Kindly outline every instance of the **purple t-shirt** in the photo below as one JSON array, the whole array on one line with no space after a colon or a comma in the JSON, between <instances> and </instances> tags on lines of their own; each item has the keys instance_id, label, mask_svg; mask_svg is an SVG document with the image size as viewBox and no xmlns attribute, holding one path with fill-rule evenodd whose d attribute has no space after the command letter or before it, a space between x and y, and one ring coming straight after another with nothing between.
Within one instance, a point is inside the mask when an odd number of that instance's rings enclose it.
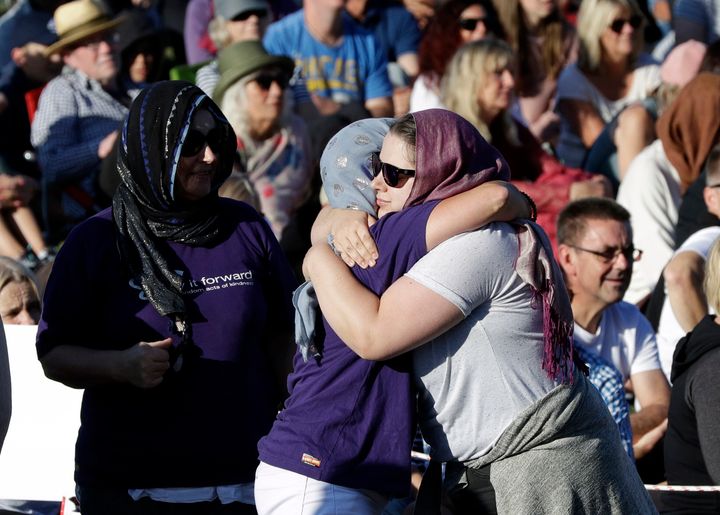
<instances>
[{"instance_id":1,"label":"purple t-shirt","mask_svg":"<svg viewBox=\"0 0 720 515\"><path fill-rule=\"evenodd\" d=\"M160 386L144 390L125 383L86 388L81 411L81 425L76 448L76 480L79 484L130 488L181 487L233 484L252 481L257 463L257 441L270 430L281 396L271 370L267 328L289 328L292 323L291 293L295 280L269 227L251 207L238 202L220 199L225 239L212 247L195 247L169 242L166 254L171 267L187 277L186 288L194 340L204 353L197 363L178 374L167 374ZM171 335L169 318L160 316L147 300L135 280L129 279L119 257L112 214L109 208L79 225L68 238L57 257L47 288L36 344L40 358L57 345L69 344L104 350L123 350L141 341L157 341Z\"/></svg>"},{"instance_id":2,"label":"purple t-shirt","mask_svg":"<svg viewBox=\"0 0 720 515\"><path fill-rule=\"evenodd\" d=\"M410 373L410 362L406 356L383 362L363 360L348 348L324 319L325 337L321 359L304 362L298 352L295 357L294 372L287 378L290 396L267 437L260 440L259 447L261 461L314 479L347 487L369 489L397 496L405 496L409 493L410 453L415 427L414 418L415 404ZM364 269L356 266L351 270L358 280L376 294L380 295L426 253L426 226L429 215L438 202L431 202L383 217L371 228L380 256L375 267ZM398 316L402 316L403 307L398 305Z\"/></svg>"}]
</instances>

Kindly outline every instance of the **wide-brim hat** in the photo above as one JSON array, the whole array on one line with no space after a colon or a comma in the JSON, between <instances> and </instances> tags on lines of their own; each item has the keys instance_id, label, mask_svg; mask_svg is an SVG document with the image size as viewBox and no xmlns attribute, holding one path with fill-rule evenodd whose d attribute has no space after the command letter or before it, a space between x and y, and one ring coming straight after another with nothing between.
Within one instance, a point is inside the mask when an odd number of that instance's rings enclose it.
<instances>
[{"instance_id":1,"label":"wide-brim hat","mask_svg":"<svg viewBox=\"0 0 720 515\"><path fill-rule=\"evenodd\" d=\"M262 45L260 41L242 41L225 48L218 53L218 66L220 77L212 96L216 103L220 105L224 94L229 87L242 78L258 70L272 66L281 68L291 76L294 68L294 61L288 57L268 54Z\"/></svg>"},{"instance_id":2,"label":"wide-brim hat","mask_svg":"<svg viewBox=\"0 0 720 515\"><path fill-rule=\"evenodd\" d=\"M121 17L113 19L109 16L90 0L74 0L58 7L55 11L53 17L58 37L58 41L46 48L45 55L49 56L58 52L69 46L93 35L107 31L119 25L122 21Z\"/></svg>"}]
</instances>

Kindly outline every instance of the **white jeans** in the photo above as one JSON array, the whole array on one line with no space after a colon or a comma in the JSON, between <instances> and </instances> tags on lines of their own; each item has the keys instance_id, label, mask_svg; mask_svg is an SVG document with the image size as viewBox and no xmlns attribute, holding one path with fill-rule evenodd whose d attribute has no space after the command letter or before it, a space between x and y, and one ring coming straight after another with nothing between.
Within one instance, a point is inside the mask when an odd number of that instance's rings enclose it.
<instances>
[{"instance_id":1,"label":"white jeans","mask_svg":"<svg viewBox=\"0 0 720 515\"><path fill-rule=\"evenodd\" d=\"M261 462L256 472L255 487L255 502L259 515L379 515L388 501L387 497L374 491L348 488L312 479L300 474L266 464Z\"/></svg>"}]
</instances>

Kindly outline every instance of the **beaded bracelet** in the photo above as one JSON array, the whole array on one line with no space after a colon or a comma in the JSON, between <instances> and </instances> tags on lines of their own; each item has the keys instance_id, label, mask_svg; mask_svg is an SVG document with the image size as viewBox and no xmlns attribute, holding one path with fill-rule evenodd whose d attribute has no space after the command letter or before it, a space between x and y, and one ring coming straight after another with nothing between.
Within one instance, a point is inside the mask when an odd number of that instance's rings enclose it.
<instances>
[{"instance_id":1,"label":"beaded bracelet","mask_svg":"<svg viewBox=\"0 0 720 515\"><path fill-rule=\"evenodd\" d=\"M531 197L526 193L522 191L519 191L526 200L530 209L530 212L529 219L534 222L537 220L537 208L535 203Z\"/></svg>"}]
</instances>

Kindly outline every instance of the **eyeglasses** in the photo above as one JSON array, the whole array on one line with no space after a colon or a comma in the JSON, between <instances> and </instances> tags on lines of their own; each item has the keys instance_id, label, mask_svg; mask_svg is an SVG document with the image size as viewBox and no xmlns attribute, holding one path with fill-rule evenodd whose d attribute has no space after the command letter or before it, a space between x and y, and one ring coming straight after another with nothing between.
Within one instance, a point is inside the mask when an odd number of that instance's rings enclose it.
<instances>
[{"instance_id":1,"label":"eyeglasses","mask_svg":"<svg viewBox=\"0 0 720 515\"><path fill-rule=\"evenodd\" d=\"M267 11L263 9L257 9L253 10L245 11L232 18L232 21L245 21L254 15L259 18L263 18L267 15Z\"/></svg>"},{"instance_id":2,"label":"eyeglasses","mask_svg":"<svg viewBox=\"0 0 720 515\"><path fill-rule=\"evenodd\" d=\"M271 87L273 82L277 83L280 88L284 90L288 87L289 81L290 79L288 75L279 71L265 71L267 72L262 72L252 80L258 84L262 89L268 91Z\"/></svg>"},{"instance_id":3,"label":"eyeglasses","mask_svg":"<svg viewBox=\"0 0 720 515\"><path fill-rule=\"evenodd\" d=\"M197 155L200 151L204 149L206 145L216 154L220 153L223 141L223 131L219 128L213 128L205 134L195 129L190 129L185 138L181 152L181 156L186 157L192 157Z\"/></svg>"},{"instance_id":4,"label":"eyeglasses","mask_svg":"<svg viewBox=\"0 0 720 515\"><path fill-rule=\"evenodd\" d=\"M629 261L637 261L641 259L643 252L642 250L636 248L632 245L622 248L613 248L603 251L599 251L588 249L573 245L568 245L569 247L598 256L604 264L614 263L621 254Z\"/></svg>"},{"instance_id":5,"label":"eyeglasses","mask_svg":"<svg viewBox=\"0 0 720 515\"><path fill-rule=\"evenodd\" d=\"M459 25L461 29L466 30L471 32L476 29L478 23L485 25L486 17L480 17L478 18L464 18L459 20Z\"/></svg>"},{"instance_id":6,"label":"eyeglasses","mask_svg":"<svg viewBox=\"0 0 720 515\"><path fill-rule=\"evenodd\" d=\"M614 20L609 26L610 29L617 34L621 33L625 25L625 24L629 24L634 29L639 28L642 22L642 17L639 15L634 15L629 18L619 18Z\"/></svg>"},{"instance_id":7,"label":"eyeglasses","mask_svg":"<svg viewBox=\"0 0 720 515\"><path fill-rule=\"evenodd\" d=\"M386 184L391 187L398 187L401 175L409 178L415 176L415 170L402 169L390 164L381 161L378 153L373 153L371 161L373 177L375 178L381 173Z\"/></svg>"}]
</instances>

